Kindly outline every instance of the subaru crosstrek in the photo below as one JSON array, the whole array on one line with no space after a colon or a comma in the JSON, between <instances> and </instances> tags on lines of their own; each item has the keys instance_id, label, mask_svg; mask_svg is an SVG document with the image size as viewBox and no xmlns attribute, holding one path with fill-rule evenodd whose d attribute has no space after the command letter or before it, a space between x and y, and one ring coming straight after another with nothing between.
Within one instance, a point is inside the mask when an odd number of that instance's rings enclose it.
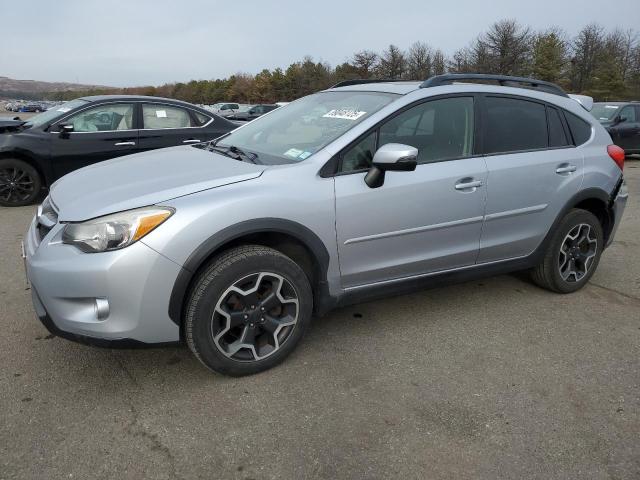
<instances>
[{"instance_id":1,"label":"subaru crosstrek","mask_svg":"<svg viewBox=\"0 0 640 480\"><path fill-rule=\"evenodd\" d=\"M299 99L209 143L150 151L93 165L70 173L52 185L24 240L24 256L36 313L51 333L84 343L117 347L185 341L198 359L212 370L232 375L252 374L280 363L299 342L314 315L321 315L334 307L431 285L518 270L530 270L537 285L564 294L582 288L596 269L604 248L611 244L628 196L623 179L624 150L612 144L609 134L589 112L589 98L571 98L556 85L530 79L480 75L444 75L421 82L352 82Z\"/></svg>"}]
</instances>

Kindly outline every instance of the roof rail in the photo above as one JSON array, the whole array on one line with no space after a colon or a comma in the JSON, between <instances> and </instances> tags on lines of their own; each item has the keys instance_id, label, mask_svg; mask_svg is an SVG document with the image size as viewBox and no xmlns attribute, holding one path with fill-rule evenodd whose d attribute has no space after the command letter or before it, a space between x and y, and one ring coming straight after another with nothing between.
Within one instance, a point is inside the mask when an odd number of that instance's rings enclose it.
<instances>
[{"instance_id":1,"label":"roof rail","mask_svg":"<svg viewBox=\"0 0 640 480\"><path fill-rule=\"evenodd\" d=\"M542 91L560 96L567 97L567 93L559 86L553 83L530 78L500 75L469 73L461 74L447 74L435 76L428 79L421 84L419 88L425 88L453 84L454 82L475 81L489 81L496 82L502 86L506 86L528 88Z\"/></svg>"},{"instance_id":2,"label":"roof rail","mask_svg":"<svg viewBox=\"0 0 640 480\"><path fill-rule=\"evenodd\" d=\"M329 88L335 88L349 86L354 85L374 83L380 83L399 82L404 80L382 79L350 79L352 80L347 80L339 82L331 87Z\"/></svg>"}]
</instances>

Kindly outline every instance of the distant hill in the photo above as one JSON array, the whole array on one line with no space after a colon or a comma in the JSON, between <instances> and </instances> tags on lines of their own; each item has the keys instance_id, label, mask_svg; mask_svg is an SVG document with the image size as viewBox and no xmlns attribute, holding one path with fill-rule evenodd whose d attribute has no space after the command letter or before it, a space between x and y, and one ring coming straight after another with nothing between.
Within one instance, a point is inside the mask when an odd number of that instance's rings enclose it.
<instances>
[{"instance_id":1,"label":"distant hill","mask_svg":"<svg viewBox=\"0 0 640 480\"><path fill-rule=\"evenodd\" d=\"M36 99L41 98L44 94L53 92L74 91L85 91L93 89L108 89L112 87L61 82L50 82L31 80L19 80L6 77L0 76L0 98L13 98Z\"/></svg>"}]
</instances>

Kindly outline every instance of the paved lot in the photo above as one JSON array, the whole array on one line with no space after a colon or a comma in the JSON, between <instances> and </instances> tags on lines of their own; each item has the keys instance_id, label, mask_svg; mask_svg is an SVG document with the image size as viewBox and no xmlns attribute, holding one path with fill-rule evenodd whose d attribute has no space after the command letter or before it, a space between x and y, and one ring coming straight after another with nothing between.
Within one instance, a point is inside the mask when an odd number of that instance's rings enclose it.
<instances>
[{"instance_id":1,"label":"paved lot","mask_svg":"<svg viewBox=\"0 0 640 480\"><path fill-rule=\"evenodd\" d=\"M317 321L299 349L280 367L254 377L235 379L210 374L183 348L129 351L111 351L82 346L51 337L34 317L18 254L20 239L35 208L0 209L0 479L114 478L251 479L351 478L620 479L640 478L640 162L629 162L626 170L631 195L624 222L614 245L607 251L589 287L567 297L540 290L520 276L504 276L351 307Z\"/></svg>"}]
</instances>

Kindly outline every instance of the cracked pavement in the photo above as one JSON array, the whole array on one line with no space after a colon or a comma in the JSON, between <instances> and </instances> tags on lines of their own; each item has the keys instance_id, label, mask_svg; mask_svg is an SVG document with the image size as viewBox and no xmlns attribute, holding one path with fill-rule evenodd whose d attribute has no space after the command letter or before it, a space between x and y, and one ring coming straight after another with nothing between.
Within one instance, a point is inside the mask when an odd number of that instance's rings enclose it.
<instances>
[{"instance_id":1,"label":"cracked pavement","mask_svg":"<svg viewBox=\"0 0 640 480\"><path fill-rule=\"evenodd\" d=\"M571 479L632 479L640 476L640 161L628 161L625 171L631 195L622 226L589 285L575 295L558 295L536 288L522 275L500 276L349 307L317 320L297 351L280 367L256 376L238 379L216 376L203 368L185 347L120 351L87 347L50 336L35 317L25 284L18 244L36 207L0 210L0 479L144 479L257 479L340 478Z\"/></svg>"}]
</instances>

